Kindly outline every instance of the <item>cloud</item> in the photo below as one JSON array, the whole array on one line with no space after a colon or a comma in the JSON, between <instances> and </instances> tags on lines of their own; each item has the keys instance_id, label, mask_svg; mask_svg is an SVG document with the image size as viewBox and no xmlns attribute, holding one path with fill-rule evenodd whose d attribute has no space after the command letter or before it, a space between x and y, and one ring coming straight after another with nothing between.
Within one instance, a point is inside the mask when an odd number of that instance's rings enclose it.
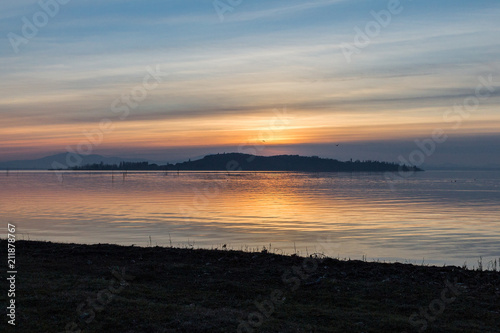
<instances>
[{"instance_id":1,"label":"cloud","mask_svg":"<svg viewBox=\"0 0 500 333\"><path fill-rule=\"evenodd\" d=\"M292 1L244 2L220 22L211 2L201 1L111 1L70 2L15 55L5 37L0 45L0 76L0 114L3 120L0 129L4 133L25 131L24 137L3 135L4 145L16 147L43 142L51 149L62 144L64 140L75 141L83 127L91 127L101 119L112 116L110 105L142 81L146 66L159 66L170 75L121 123L117 136L107 139L109 148L128 136L137 142L156 146L155 137L161 142L171 134L174 144L196 145L195 136L200 145L216 135L221 137L214 144L228 144L232 135L239 141L238 131L254 132L276 107L287 106L302 126L286 136L291 140L322 141L360 137L366 139L371 130L374 139L378 138L384 127L399 126L410 135L422 134L440 122L445 111L473 94L480 76L492 74L500 82L500 70L497 16L500 12L500 5L495 1L463 2L404 2L405 9L348 64L339 48L339 44L354 41L356 26L363 28L373 18L369 11L386 9L387 1ZM494 93L460 130L461 134L490 131L500 124L498 114L500 83ZM0 33L5 36L10 31L21 32L22 16L30 17L39 7L36 1L23 1L16 4L0 4L6 19L0 23ZM327 135L336 129L341 132L341 136ZM199 121L205 126L192 126ZM36 127L41 131L26 131Z\"/></svg>"}]
</instances>

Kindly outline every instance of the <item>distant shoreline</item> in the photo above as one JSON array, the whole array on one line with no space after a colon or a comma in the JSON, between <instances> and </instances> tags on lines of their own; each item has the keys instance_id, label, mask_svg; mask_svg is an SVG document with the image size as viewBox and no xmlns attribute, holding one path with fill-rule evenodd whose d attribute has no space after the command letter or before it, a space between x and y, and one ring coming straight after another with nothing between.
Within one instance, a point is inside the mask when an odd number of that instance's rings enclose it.
<instances>
[{"instance_id":1,"label":"distant shoreline","mask_svg":"<svg viewBox=\"0 0 500 333\"><path fill-rule=\"evenodd\" d=\"M122 162L119 164L111 164L97 163L69 168L72 170L99 170L136 171L144 170L159 171L248 171L254 172L259 171L302 172L417 172L423 170L415 166L402 165L395 163L383 162L367 160L368 161L352 160L343 162L335 159L321 158L317 156L282 155L270 156L259 156L247 154L235 153L219 154L208 155L201 159L173 164L159 165L146 162Z\"/></svg>"}]
</instances>

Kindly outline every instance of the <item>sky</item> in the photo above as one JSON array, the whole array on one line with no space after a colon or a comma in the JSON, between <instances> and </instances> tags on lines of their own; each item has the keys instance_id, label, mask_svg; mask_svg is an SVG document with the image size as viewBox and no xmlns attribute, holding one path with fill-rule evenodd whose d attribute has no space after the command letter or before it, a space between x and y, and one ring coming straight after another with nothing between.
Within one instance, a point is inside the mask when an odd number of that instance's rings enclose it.
<instances>
[{"instance_id":1,"label":"sky","mask_svg":"<svg viewBox=\"0 0 500 333\"><path fill-rule=\"evenodd\" d=\"M85 0L18 0L0 2L0 161L36 158L67 151L163 161L175 161L211 153L236 151L261 155L296 154L345 159L374 159L422 165L500 166L500 22L500 2L496 0L419 0L383 1L357 0L261 1L239 0Z\"/></svg>"}]
</instances>

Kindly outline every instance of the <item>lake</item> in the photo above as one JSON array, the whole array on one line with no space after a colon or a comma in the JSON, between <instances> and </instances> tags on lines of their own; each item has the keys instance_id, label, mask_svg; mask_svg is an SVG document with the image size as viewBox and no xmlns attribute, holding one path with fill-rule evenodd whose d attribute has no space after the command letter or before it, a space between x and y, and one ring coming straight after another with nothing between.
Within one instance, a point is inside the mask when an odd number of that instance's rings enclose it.
<instances>
[{"instance_id":1,"label":"lake","mask_svg":"<svg viewBox=\"0 0 500 333\"><path fill-rule=\"evenodd\" d=\"M403 179L389 181L381 173L293 173L271 172L108 172L63 172L59 179L54 171L4 171L0 176L0 216L6 232L7 223L16 224L18 239L44 240L64 242L134 244L138 246L172 246L203 248L221 248L225 243L227 248L238 250L260 250L264 247L272 252L304 255L320 253L333 257L387 261L435 264L447 264L475 266L481 256L485 266L488 261L500 258L500 171L432 171L420 172Z\"/></svg>"}]
</instances>

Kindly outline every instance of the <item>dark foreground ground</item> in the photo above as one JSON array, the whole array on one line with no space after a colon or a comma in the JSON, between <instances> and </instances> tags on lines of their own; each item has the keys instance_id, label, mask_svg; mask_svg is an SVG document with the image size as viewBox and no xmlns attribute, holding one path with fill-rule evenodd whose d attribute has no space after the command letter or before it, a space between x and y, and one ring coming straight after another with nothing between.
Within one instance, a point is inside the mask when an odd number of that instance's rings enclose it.
<instances>
[{"instance_id":1,"label":"dark foreground ground","mask_svg":"<svg viewBox=\"0 0 500 333\"><path fill-rule=\"evenodd\" d=\"M219 250L197 250L153 247L147 248L94 245L59 244L46 242L20 241L16 243L17 280L16 285L16 328L7 324L8 317L3 315L1 332L121 332L125 333L148 332L406 332L500 332L500 273L472 271L454 267L427 267L398 264L388 264L291 256ZM5 310L9 285L2 277L0 299ZM6 259L6 240L0 240L0 246Z\"/></svg>"}]
</instances>

